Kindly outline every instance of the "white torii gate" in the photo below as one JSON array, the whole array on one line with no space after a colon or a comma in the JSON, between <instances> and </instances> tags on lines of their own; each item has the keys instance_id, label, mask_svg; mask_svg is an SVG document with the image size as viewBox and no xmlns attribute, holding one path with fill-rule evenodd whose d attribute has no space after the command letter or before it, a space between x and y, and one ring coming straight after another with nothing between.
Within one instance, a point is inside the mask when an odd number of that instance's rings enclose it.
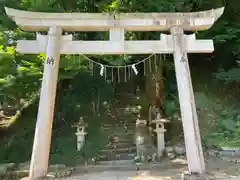
<instances>
[{"instance_id":1,"label":"white torii gate","mask_svg":"<svg viewBox=\"0 0 240 180\"><path fill-rule=\"evenodd\" d=\"M114 15L95 13L47 13L22 11L9 8L5 8L6 12L10 18L12 18L21 29L29 31L48 31L48 36L37 34L37 39L33 41L29 40L19 40L17 44L17 51L21 53L30 54L46 53L39 107L35 134L29 176L32 179L37 179L46 175L48 167L54 109L60 54L138 54L161 53L173 53L179 96L181 112L189 171L191 173L205 173L205 167L197 116L187 55L187 53L211 53L214 49L212 40L196 40L195 35L184 35L184 30L205 30L210 28L218 18L222 15L224 8L220 8L212 10L192 13L122 13ZM63 30L66 31L110 31L110 41L72 41L72 35L62 35ZM171 35L161 35L160 40L148 41L125 41L124 31L166 31L170 29Z\"/></svg>"}]
</instances>

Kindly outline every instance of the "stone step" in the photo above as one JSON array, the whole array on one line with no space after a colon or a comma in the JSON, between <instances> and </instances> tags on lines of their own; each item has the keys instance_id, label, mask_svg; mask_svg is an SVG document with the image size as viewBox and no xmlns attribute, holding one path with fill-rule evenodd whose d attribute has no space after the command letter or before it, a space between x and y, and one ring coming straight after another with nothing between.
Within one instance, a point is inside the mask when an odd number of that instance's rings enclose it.
<instances>
[{"instance_id":1,"label":"stone step","mask_svg":"<svg viewBox=\"0 0 240 180\"><path fill-rule=\"evenodd\" d=\"M138 110L137 112L133 111L135 112L128 111L124 111L122 112L118 111L114 111L110 113L112 115L109 115L116 118L117 116L117 119L125 120L126 119L132 120L136 120L139 114Z\"/></svg>"},{"instance_id":2,"label":"stone step","mask_svg":"<svg viewBox=\"0 0 240 180\"><path fill-rule=\"evenodd\" d=\"M116 123L112 124L107 123L101 126L101 127L106 128L116 128L114 127L119 128L129 128L127 129L131 128L135 129L136 127L136 122L132 123L126 123L122 122L119 124Z\"/></svg>"},{"instance_id":3,"label":"stone step","mask_svg":"<svg viewBox=\"0 0 240 180\"><path fill-rule=\"evenodd\" d=\"M131 129L127 130L125 130L127 131L123 130L120 132L118 131L114 133L111 137L117 137L122 138L132 136L135 134L135 130L129 130Z\"/></svg>"},{"instance_id":4,"label":"stone step","mask_svg":"<svg viewBox=\"0 0 240 180\"><path fill-rule=\"evenodd\" d=\"M122 143L131 144L135 142L133 137L127 137L129 138L125 137L127 138L112 139L110 139L108 143L111 144L117 144Z\"/></svg>"},{"instance_id":5,"label":"stone step","mask_svg":"<svg viewBox=\"0 0 240 180\"><path fill-rule=\"evenodd\" d=\"M135 128L131 128L127 127L126 128L122 127L101 127L101 130L105 130L106 131L110 130L113 131L113 129L115 133L114 134L120 135L127 134L131 134L135 133L136 129L135 131Z\"/></svg>"},{"instance_id":6,"label":"stone step","mask_svg":"<svg viewBox=\"0 0 240 180\"><path fill-rule=\"evenodd\" d=\"M116 136L120 136L121 137L125 136L134 135L136 131L131 129L121 129L117 128L119 129L115 129L115 131L111 136L111 137Z\"/></svg>"},{"instance_id":7,"label":"stone step","mask_svg":"<svg viewBox=\"0 0 240 180\"><path fill-rule=\"evenodd\" d=\"M101 155L99 157L99 161L111 161L126 160L133 160L135 156L135 153L127 153L129 154L124 153L122 154L117 154Z\"/></svg>"},{"instance_id":8,"label":"stone step","mask_svg":"<svg viewBox=\"0 0 240 180\"><path fill-rule=\"evenodd\" d=\"M137 116L140 112L141 111L137 108L126 108L128 109L123 108L125 109L122 109L118 110L120 109L112 110L111 110L109 114L114 115L122 115L118 117L133 117L137 118Z\"/></svg>"},{"instance_id":9,"label":"stone step","mask_svg":"<svg viewBox=\"0 0 240 180\"><path fill-rule=\"evenodd\" d=\"M114 134L124 135L125 134L132 134L136 132L136 129L135 128L131 128L125 127L126 128L122 127L116 127L114 131L116 132Z\"/></svg>"},{"instance_id":10,"label":"stone step","mask_svg":"<svg viewBox=\"0 0 240 180\"><path fill-rule=\"evenodd\" d=\"M102 166L106 166L113 167L113 164L116 168L116 166L118 167L122 167L120 166L124 167L128 167L129 169L129 164L131 168L132 164L135 164L133 160L119 160L117 161L98 161L98 164Z\"/></svg>"},{"instance_id":11,"label":"stone step","mask_svg":"<svg viewBox=\"0 0 240 180\"><path fill-rule=\"evenodd\" d=\"M109 139L109 143L113 144L126 143L130 144L134 143L134 137L132 136L126 136L124 137L117 137L111 138Z\"/></svg>"},{"instance_id":12,"label":"stone step","mask_svg":"<svg viewBox=\"0 0 240 180\"><path fill-rule=\"evenodd\" d=\"M119 111L115 111L111 112L111 115L114 117L118 117L118 119L127 119L136 120L139 114L139 112L137 111L121 111L123 112Z\"/></svg>"},{"instance_id":13,"label":"stone step","mask_svg":"<svg viewBox=\"0 0 240 180\"><path fill-rule=\"evenodd\" d=\"M106 149L100 150L99 154L100 153L102 155L115 154L130 153L136 153L137 148L135 147L129 147L131 148L127 147L129 148L120 148L110 149Z\"/></svg>"},{"instance_id":14,"label":"stone step","mask_svg":"<svg viewBox=\"0 0 240 180\"><path fill-rule=\"evenodd\" d=\"M124 132L124 130L128 131L128 130L132 131L136 129L136 125L134 124L135 125L125 124L127 125L120 124L122 125L117 124L119 125L115 125L116 130L123 130Z\"/></svg>"},{"instance_id":15,"label":"stone step","mask_svg":"<svg viewBox=\"0 0 240 180\"><path fill-rule=\"evenodd\" d=\"M139 106L134 104L134 105L129 106L125 107L120 107L119 108L118 103L117 103L113 105L111 110L112 111L117 111L115 112L124 111L132 111L139 110ZM114 105L117 105L117 107L115 106Z\"/></svg>"},{"instance_id":16,"label":"stone step","mask_svg":"<svg viewBox=\"0 0 240 180\"><path fill-rule=\"evenodd\" d=\"M116 93L116 96L126 96L124 97L128 96L126 97L130 96L129 97L135 96L137 95L133 92L120 92Z\"/></svg>"},{"instance_id":17,"label":"stone step","mask_svg":"<svg viewBox=\"0 0 240 180\"><path fill-rule=\"evenodd\" d=\"M130 118L128 118L124 117L120 118L119 122L121 123L130 124L136 124L136 121L137 117L133 116Z\"/></svg>"},{"instance_id":18,"label":"stone step","mask_svg":"<svg viewBox=\"0 0 240 180\"><path fill-rule=\"evenodd\" d=\"M118 143L110 143L104 148L108 149L112 149L113 147L118 148L127 148L135 146L135 142L130 142L128 143L124 142L120 142Z\"/></svg>"},{"instance_id":19,"label":"stone step","mask_svg":"<svg viewBox=\"0 0 240 180\"><path fill-rule=\"evenodd\" d=\"M136 144L135 143L135 142L131 140L126 140L124 141L110 142L107 144L106 148L116 147L121 148L126 147L124 148L131 147Z\"/></svg>"}]
</instances>

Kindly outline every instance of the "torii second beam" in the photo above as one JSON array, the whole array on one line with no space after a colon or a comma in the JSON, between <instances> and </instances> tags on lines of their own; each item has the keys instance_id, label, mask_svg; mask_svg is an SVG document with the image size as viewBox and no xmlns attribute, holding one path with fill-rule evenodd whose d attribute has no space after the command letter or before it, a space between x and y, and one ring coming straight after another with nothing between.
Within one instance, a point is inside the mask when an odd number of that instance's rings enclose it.
<instances>
[{"instance_id":1,"label":"torii second beam","mask_svg":"<svg viewBox=\"0 0 240 180\"><path fill-rule=\"evenodd\" d=\"M173 53L174 49L172 40L172 36L170 35L161 34L161 40L145 41L122 41L124 42L118 41L72 41L72 35L61 36L60 54L146 54L157 53L155 54L161 53L165 54L169 53ZM37 34L37 40L19 40L17 44L17 52L25 54L37 54L46 52L47 42L47 36ZM190 35L186 35L186 49L188 53L209 53L213 52L214 48L212 40L197 40L194 34Z\"/></svg>"}]
</instances>

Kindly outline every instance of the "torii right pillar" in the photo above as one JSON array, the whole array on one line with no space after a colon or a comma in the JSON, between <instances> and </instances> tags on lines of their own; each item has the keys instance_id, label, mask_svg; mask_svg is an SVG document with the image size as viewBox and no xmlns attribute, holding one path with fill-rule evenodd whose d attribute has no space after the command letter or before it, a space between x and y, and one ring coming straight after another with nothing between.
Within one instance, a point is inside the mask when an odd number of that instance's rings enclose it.
<instances>
[{"instance_id":1,"label":"torii right pillar","mask_svg":"<svg viewBox=\"0 0 240 180\"><path fill-rule=\"evenodd\" d=\"M195 34L189 35L184 35L184 30L190 30L189 25L184 23L184 17L180 16L178 20L174 21L171 21L170 31L172 35L168 35L162 34L160 39L165 42L168 46L173 48L173 52L175 69L178 89L178 93L180 104L181 113L184 135L185 143L189 174L203 174L206 172L203 153L201 141L196 108L191 78L188 60L187 53L197 53L195 52L209 53L214 50L213 43L212 41L196 40Z\"/></svg>"},{"instance_id":2,"label":"torii right pillar","mask_svg":"<svg viewBox=\"0 0 240 180\"><path fill-rule=\"evenodd\" d=\"M173 51L175 70L177 82L180 105L182 120L184 135L186 149L186 153L188 162L189 173L197 173L201 174L205 172L205 166L203 153L200 135L198 124L197 114L196 110L194 97L192 84L191 79L187 54L187 48L191 44L193 45L195 40L193 38L192 43L186 44L186 42L192 42L188 40L192 37L190 36L184 35L183 29L179 26L171 27L171 36L173 44ZM209 44L209 50L213 49L213 45ZM201 48L200 46L195 48Z\"/></svg>"}]
</instances>

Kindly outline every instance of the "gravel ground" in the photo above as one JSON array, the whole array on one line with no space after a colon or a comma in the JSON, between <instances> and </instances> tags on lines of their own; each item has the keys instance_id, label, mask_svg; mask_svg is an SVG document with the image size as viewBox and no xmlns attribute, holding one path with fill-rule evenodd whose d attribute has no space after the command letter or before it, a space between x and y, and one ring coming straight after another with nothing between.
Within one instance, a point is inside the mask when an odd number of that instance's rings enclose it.
<instances>
[{"instance_id":1,"label":"gravel ground","mask_svg":"<svg viewBox=\"0 0 240 180\"><path fill-rule=\"evenodd\" d=\"M181 180L181 173L187 170L187 166L186 161L182 160L174 160L176 161L157 164L145 164L141 166L139 171L136 171L136 166L133 164L128 162L119 164L114 167L111 165L104 165L92 167L78 167L75 173L70 177L64 180ZM214 179L219 180L240 180L240 164L233 164L226 161L221 160L217 159L210 159L206 161L207 168L210 173L214 174Z\"/></svg>"}]
</instances>

